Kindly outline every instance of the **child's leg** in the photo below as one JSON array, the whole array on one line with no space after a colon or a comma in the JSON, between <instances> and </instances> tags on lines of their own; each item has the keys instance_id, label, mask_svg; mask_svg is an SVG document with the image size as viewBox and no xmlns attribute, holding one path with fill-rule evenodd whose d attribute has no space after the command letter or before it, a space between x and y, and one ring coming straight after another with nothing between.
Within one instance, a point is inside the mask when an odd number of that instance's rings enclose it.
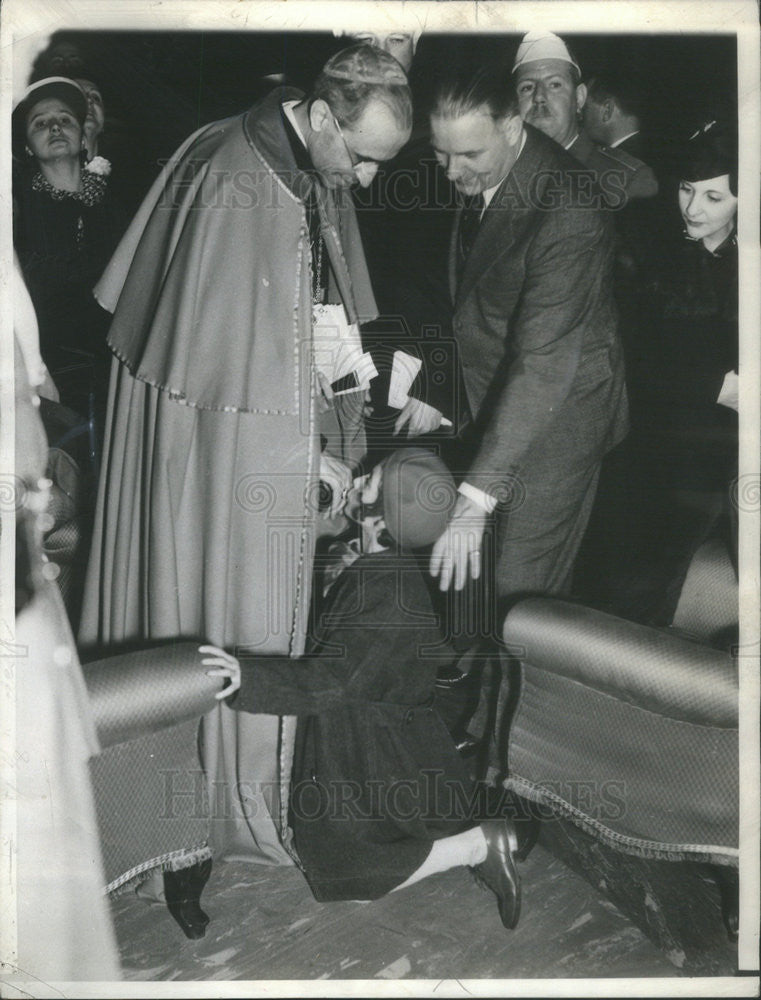
<instances>
[{"instance_id":1,"label":"child's leg","mask_svg":"<svg viewBox=\"0 0 761 1000\"><path fill-rule=\"evenodd\" d=\"M515 856L518 849L517 836L513 824L508 820L489 822L460 834L434 842L429 855L420 867L404 882L395 889L401 889L431 875L459 865L469 865L479 881L493 891L497 898L500 916L504 927L510 930L516 926L520 915L521 897L520 879L515 866Z\"/></svg>"},{"instance_id":2,"label":"child's leg","mask_svg":"<svg viewBox=\"0 0 761 1000\"><path fill-rule=\"evenodd\" d=\"M487 854L487 844L482 828L477 826L462 833L434 841L430 852L423 864L402 883L394 888L393 892L406 887L432 875L459 866L468 866L473 867L483 862Z\"/></svg>"}]
</instances>

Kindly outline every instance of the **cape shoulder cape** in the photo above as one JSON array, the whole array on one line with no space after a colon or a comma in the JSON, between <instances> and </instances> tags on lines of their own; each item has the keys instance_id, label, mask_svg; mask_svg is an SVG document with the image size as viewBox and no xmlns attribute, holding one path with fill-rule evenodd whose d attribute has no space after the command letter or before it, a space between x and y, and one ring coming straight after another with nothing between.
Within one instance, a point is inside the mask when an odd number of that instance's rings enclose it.
<instances>
[{"instance_id":1,"label":"cape shoulder cape","mask_svg":"<svg viewBox=\"0 0 761 1000\"><path fill-rule=\"evenodd\" d=\"M205 126L184 142L161 172L95 289L96 299L115 316L107 339L112 349L135 377L164 390L186 404L205 409L298 415L309 380L302 377L302 369L309 364L311 341L311 258L304 200L313 180L297 168L280 117L280 101L303 96L295 90L275 91L247 113ZM349 192L317 190L331 268L330 300L343 303L350 322L374 318L376 310Z\"/></svg>"}]
</instances>

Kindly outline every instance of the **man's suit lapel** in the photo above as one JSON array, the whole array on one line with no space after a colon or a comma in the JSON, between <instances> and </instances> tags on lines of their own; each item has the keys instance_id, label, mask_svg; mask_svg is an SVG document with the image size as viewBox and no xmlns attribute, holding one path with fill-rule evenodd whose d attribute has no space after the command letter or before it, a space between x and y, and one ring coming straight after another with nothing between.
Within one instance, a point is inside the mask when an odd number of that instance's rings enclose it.
<instances>
[{"instance_id":1,"label":"man's suit lapel","mask_svg":"<svg viewBox=\"0 0 761 1000\"><path fill-rule=\"evenodd\" d=\"M472 250L465 264L460 285L456 286L456 252L460 213L457 217L450 247L450 284L453 289L453 299L456 304L465 300L482 276L497 260L511 249L521 224L531 209L532 181L541 165L541 150L530 129L526 128L526 142L519 157L485 211Z\"/></svg>"},{"instance_id":2,"label":"man's suit lapel","mask_svg":"<svg viewBox=\"0 0 761 1000\"><path fill-rule=\"evenodd\" d=\"M470 254L465 262L460 286L457 291L456 301L464 301L485 271L492 266L497 258L508 252L514 241L514 209L509 202L505 206L502 196L507 189L510 178L509 175L501 189L497 192L485 211Z\"/></svg>"},{"instance_id":3,"label":"man's suit lapel","mask_svg":"<svg viewBox=\"0 0 761 1000\"><path fill-rule=\"evenodd\" d=\"M584 132L580 132L576 139L567 151L577 160L583 164L588 164L591 158L593 158L598 149L596 145Z\"/></svg>"}]
</instances>

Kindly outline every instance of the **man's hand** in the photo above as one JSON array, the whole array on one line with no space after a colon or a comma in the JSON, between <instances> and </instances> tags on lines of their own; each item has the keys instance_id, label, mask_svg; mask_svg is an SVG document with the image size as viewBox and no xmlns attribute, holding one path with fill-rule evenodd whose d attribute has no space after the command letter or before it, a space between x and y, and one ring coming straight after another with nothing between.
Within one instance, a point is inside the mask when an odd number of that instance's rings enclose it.
<instances>
[{"instance_id":1,"label":"man's hand","mask_svg":"<svg viewBox=\"0 0 761 1000\"><path fill-rule=\"evenodd\" d=\"M336 517L343 509L353 484L353 474L351 468L342 461L323 451L320 458L320 467L319 478L329 486L332 492L330 509L324 513L329 517Z\"/></svg>"},{"instance_id":2,"label":"man's hand","mask_svg":"<svg viewBox=\"0 0 761 1000\"><path fill-rule=\"evenodd\" d=\"M441 424L442 416L441 412L423 401L410 397L399 414L394 425L394 435L398 435L407 424L409 436L414 437L437 430Z\"/></svg>"},{"instance_id":3,"label":"man's hand","mask_svg":"<svg viewBox=\"0 0 761 1000\"><path fill-rule=\"evenodd\" d=\"M202 660L203 666L218 668L205 671L208 676L226 678L230 683L214 696L218 701L228 697L240 689L241 681L241 673L240 664L237 658L218 647L206 645L199 647L199 652L207 657Z\"/></svg>"},{"instance_id":4,"label":"man's hand","mask_svg":"<svg viewBox=\"0 0 761 1000\"><path fill-rule=\"evenodd\" d=\"M439 578L439 590L447 591L453 581L455 590L461 590L464 586L469 573L471 579L478 579L481 571L481 544L487 516L486 511L464 496L459 494L448 526L433 546L429 567L431 575Z\"/></svg>"}]
</instances>

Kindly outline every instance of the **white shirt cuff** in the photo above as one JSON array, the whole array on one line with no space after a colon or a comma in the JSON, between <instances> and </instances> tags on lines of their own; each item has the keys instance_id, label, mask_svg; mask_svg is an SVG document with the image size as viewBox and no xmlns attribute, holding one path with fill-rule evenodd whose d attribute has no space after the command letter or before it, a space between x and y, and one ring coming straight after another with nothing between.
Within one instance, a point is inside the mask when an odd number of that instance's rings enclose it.
<instances>
[{"instance_id":1,"label":"white shirt cuff","mask_svg":"<svg viewBox=\"0 0 761 1000\"><path fill-rule=\"evenodd\" d=\"M462 482L458 488L459 492L468 499L475 503L489 514L496 508L497 500L490 495L466 482Z\"/></svg>"}]
</instances>

